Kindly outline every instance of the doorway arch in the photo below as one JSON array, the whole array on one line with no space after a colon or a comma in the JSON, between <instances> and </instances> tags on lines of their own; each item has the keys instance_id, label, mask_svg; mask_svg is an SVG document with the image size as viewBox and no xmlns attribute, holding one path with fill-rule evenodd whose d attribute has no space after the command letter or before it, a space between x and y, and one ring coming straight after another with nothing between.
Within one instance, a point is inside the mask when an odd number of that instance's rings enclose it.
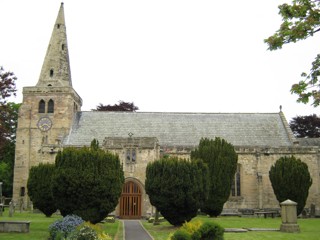
<instances>
[{"instance_id":1,"label":"doorway arch","mask_svg":"<svg viewBox=\"0 0 320 240\"><path fill-rule=\"evenodd\" d=\"M122 192L120 200L120 218L131 219L137 219L141 218L141 203L142 193L141 189L138 184L132 181L127 181L124 185L122 189Z\"/></svg>"}]
</instances>

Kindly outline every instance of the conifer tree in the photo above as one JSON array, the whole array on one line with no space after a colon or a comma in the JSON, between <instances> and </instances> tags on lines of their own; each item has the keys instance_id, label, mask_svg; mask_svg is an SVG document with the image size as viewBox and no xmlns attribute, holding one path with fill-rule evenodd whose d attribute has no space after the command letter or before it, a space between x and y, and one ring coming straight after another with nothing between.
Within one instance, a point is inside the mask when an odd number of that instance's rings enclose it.
<instances>
[{"instance_id":1,"label":"conifer tree","mask_svg":"<svg viewBox=\"0 0 320 240\"><path fill-rule=\"evenodd\" d=\"M102 150L98 148L98 142L94 140L91 144L92 148L82 147L84 148L66 148L57 154L56 161L56 173L53 179L53 193L60 211L63 216L70 214L75 214L92 223L97 223L104 219L107 215L115 209L122 191L122 186L124 182L124 174L118 156Z\"/></svg>"},{"instance_id":2,"label":"conifer tree","mask_svg":"<svg viewBox=\"0 0 320 240\"><path fill-rule=\"evenodd\" d=\"M201 162L191 162L184 159L180 159L173 157L169 157L147 164L145 185L146 192L149 196L151 204L157 208L169 223L176 226L182 225L184 222L189 221L196 216L198 210L202 204L204 191L203 190L203 176L206 180L206 173L207 173L205 165Z\"/></svg>"},{"instance_id":3,"label":"conifer tree","mask_svg":"<svg viewBox=\"0 0 320 240\"><path fill-rule=\"evenodd\" d=\"M52 177L54 174L55 168L54 164L38 164L40 165L31 167L27 184L28 194L32 202L34 207L38 209L42 212L49 218L53 213L57 211L56 203L52 193Z\"/></svg>"},{"instance_id":4,"label":"conifer tree","mask_svg":"<svg viewBox=\"0 0 320 240\"><path fill-rule=\"evenodd\" d=\"M289 157L282 157L271 167L269 172L269 176L274 192L279 203L289 199L297 203L297 216L302 212L307 200L309 189L312 184L312 180L309 172L307 164L298 159L293 156Z\"/></svg>"},{"instance_id":5,"label":"conifer tree","mask_svg":"<svg viewBox=\"0 0 320 240\"><path fill-rule=\"evenodd\" d=\"M233 145L222 139L218 137L214 140L206 138L201 139L198 148L191 152L191 160L200 159L207 164L208 168L208 197L205 202L201 209L205 213L212 217L217 216L222 212L223 206L230 196L231 186L237 167L238 156L234 149Z\"/></svg>"}]
</instances>

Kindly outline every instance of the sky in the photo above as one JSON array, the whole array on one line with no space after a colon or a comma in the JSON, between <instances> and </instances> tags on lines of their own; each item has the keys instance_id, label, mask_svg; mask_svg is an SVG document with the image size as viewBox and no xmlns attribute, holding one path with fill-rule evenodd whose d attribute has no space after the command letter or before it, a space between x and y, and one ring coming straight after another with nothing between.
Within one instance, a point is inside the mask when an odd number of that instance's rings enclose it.
<instances>
[{"instance_id":1,"label":"sky","mask_svg":"<svg viewBox=\"0 0 320 240\"><path fill-rule=\"evenodd\" d=\"M291 1L271 0L234 0L224 1L202 0L119 0L115 1L105 0L64 0L64 7L73 87L83 99L82 111L90 111L100 103L113 105L119 101L134 102L141 112L169 112L278 113L280 104L288 122L294 117L315 114L319 115L320 109L296 102L297 96L290 93L291 86L301 80L300 73L309 71L313 60L320 51L320 35L297 43L286 45L280 50L269 52L263 40L273 34L279 27L282 18L278 15L278 4ZM0 0L0 64L5 70L14 72L17 77L17 96L13 101L22 103L22 87L27 86L35 86L38 80L44 58L61 2L56 0Z\"/></svg>"}]
</instances>

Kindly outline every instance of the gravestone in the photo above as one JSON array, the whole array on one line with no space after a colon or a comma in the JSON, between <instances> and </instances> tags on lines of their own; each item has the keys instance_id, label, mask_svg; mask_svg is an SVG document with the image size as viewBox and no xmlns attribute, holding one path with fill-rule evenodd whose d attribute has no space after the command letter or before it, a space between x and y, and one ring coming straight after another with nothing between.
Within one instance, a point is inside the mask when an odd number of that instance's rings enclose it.
<instances>
[{"instance_id":1,"label":"gravestone","mask_svg":"<svg viewBox=\"0 0 320 240\"><path fill-rule=\"evenodd\" d=\"M9 217L13 217L14 211L14 202L12 199L9 204Z\"/></svg>"},{"instance_id":2,"label":"gravestone","mask_svg":"<svg viewBox=\"0 0 320 240\"><path fill-rule=\"evenodd\" d=\"M281 207L281 213L282 223L280 227L280 231L285 232L300 232L300 229L298 224L297 223L297 203L292 201L288 199L289 200L283 201L285 202L280 203Z\"/></svg>"},{"instance_id":3,"label":"gravestone","mask_svg":"<svg viewBox=\"0 0 320 240\"><path fill-rule=\"evenodd\" d=\"M315 218L315 213L316 211L315 204L311 204L310 209L310 216L311 218Z\"/></svg>"}]
</instances>

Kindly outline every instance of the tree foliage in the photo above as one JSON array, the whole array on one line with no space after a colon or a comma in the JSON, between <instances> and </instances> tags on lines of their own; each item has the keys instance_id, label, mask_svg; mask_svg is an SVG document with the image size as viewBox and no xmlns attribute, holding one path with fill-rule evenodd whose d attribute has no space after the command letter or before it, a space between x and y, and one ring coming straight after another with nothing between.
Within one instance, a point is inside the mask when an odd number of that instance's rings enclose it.
<instances>
[{"instance_id":1,"label":"tree foliage","mask_svg":"<svg viewBox=\"0 0 320 240\"><path fill-rule=\"evenodd\" d=\"M154 162L148 163L146 170L146 177L145 184L146 192L150 199L151 204L157 208L161 213L172 225L179 226L195 217L199 208L204 200L202 195L206 192L203 185L203 178L206 179L207 169L205 165L201 162L191 162L186 160L173 157L170 157L161 159Z\"/></svg>"},{"instance_id":2,"label":"tree foliage","mask_svg":"<svg viewBox=\"0 0 320 240\"><path fill-rule=\"evenodd\" d=\"M0 68L0 149L3 148L3 147L7 140L11 138L13 131L12 126L15 126L11 123L12 115L11 117L13 107L14 107L11 102L11 104L7 104L7 99L12 96L16 96L16 81L17 79L14 73L6 71L4 69L1 65Z\"/></svg>"},{"instance_id":3,"label":"tree foliage","mask_svg":"<svg viewBox=\"0 0 320 240\"><path fill-rule=\"evenodd\" d=\"M74 214L80 216L86 221L93 223L101 222L109 213L113 211L118 203L118 200L122 191L122 186L124 182L124 174L118 156L111 154L100 149L83 147L84 148L66 148L56 156L56 173L53 178L53 197L58 200L57 205L63 216Z\"/></svg>"},{"instance_id":4,"label":"tree foliage","mask_svg":"<svg viewBox=\"0 0 320 240\"><path fill-rule=\"evenodd\" d=\"M15 80L16 82L17 78L14 74L15 73L5 71L3 67L1 65L0 67L0 106L3 105L5 105L7 101L6 99L12 96L15 96L16 94L16 85Z\"/></svg>"},{"instance_id":5,"label":"tree foliage","mask_svg":"<svg viewBox=\"0 0 320 240\"><path fill-rule=\"evenodd\" d=\"M307 116L298 116L292 119L289 124L291 129L296 137L301 138L319 138L320 136L320 118L315 114Z\"/></svg>"},{"instance_id":6,"label":"tree foliage","mask_svg":"<svg viewBox=\"0 0 320 240\"><path fill-rule=\"evenodd\" d=\"M285 3L279 6L279 13L281 16L283 21L279 29L275 33L275 34L264 40L268 45L268 50L274 50L281 49L284 44L292 43L312 37L316 33L320 31L320 1L312 0L292 0L292 4ZM313 62L309 73L301 73L302 80L299 83L295 84L291 87L291 92L298 95L297 102L308 103L312 98L312 105L319 106L320 102L320 83L318 78L320 75L320 54L318 54Z\"/></svg>"},{"instance_id":7,"label":"tree foliage","mask_svg":"<svg viewBox=\"0 0 320 240\"><path fill-rule=\"evenodd\" d=\"M52 178L54 174L55 168L55 164L38 164L40 165L31 167L29 174L28 183L27 181L28 194L35 208L39 209L41 211L49 218L53 213L57 211L57 207L55 199L53 198L52 189Z\"/></svg>"},{"instance_id":8,"label":"tree foliage","mask_svg":"<svg viewBox=\"0 0 320 240\"><path fill-rule=\"evenodd\" d=\"M19 104L9 102L4 105L0 105L0 166L1 164L0 171L0 179L3 183L3 195L8 197L12 196L13 174L14 164L15 150L15 146L16 130L18 118L18 110L21 104Z\"/></svg>"},{"instance_id":9,"label":"tree foliage","mask_svg":"<svg viewBox=\"0 0 320 240\"><path fill-rule=\"evenodd\" d=\"M108 105L104 105L101 103L98 105L96 109L92 109L95 111L121 111L134 112L140 109L136 106L135 106L133 102L125 102L120 100L119 103L120 104Z\"/></svg>"},{"instance_id":10,"label":"tree foliage","mask_svg":"<svg viewBox=\"0 0 320 240\"><path fill-rule=\"evenodd\" d=\"M297 203L297 216L301 213L306 203L310 186L312 185L312 180L308 168L307 164L298 159L293 156L289 157L283 157L278 160L270 169L269 174L269 178L271 182L274 192L279 203L289 199Z\"/></svg>"},{"instance_id":11,"label":"tree foliage","mask_svg":"<svg viewBox=\"0 0 320 240\"><path fill-rule=\"evenodd\" d=\"M199 145L195 150L191 152L191 159L200 159L208 165L208 197L204 205L201 210L206 213L210 216L218 216L222 211L224 203L227 201L230 195L231 187L237 167L238 156L234 149L233 145L222 139L218 137L214 140L206 138L201 139Z\"/></svg>"}]
</instances>

